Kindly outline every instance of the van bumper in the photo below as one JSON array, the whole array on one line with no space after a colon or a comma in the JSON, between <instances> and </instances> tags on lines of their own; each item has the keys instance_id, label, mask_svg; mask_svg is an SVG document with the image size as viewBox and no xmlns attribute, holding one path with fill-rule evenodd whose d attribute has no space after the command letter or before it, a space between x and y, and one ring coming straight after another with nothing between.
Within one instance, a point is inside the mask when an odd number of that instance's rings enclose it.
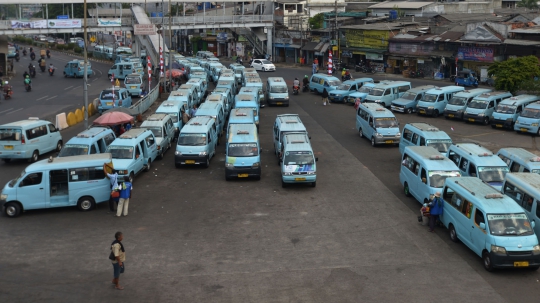
<instances>
[{"instance_id":1,"label":"van bumper","mask_svg":"<svg viewBox=\"0 0 540 303\"><path fill-rule=\"evenodd\" d=\"M504 128L513 129L513 120L511 119L504 120L496 119L492 119L490 123L495 128Z\"/></svg>"},{"instance_id":2,"label":"van bumper","mask_svg":"<svg viewBox=\"0 0 540 303\"><path fill-rule=\"evenodd\" d=\"M268 98L267 103L269 105L284 105L288 106L289 104L289 99L272 99Z\"/></svg>"},{"instance_id":3,"label":"van bumper","mask_svg":"<svg viewBox=\"0 0 540 303\"><path fill-rule=\"evenodd\" d=\"M532 255L532 253L521 255L515 255L517 256L509 255L503 256L495 254L491 251L489 254L494 268L511 268L516 267L514 262L522 262L527 261L529 267L540 266L540 255Z\"/></svg>"},{"instance_id":4,"label":"van bumper","mask_svg":"<svg viewBox=\"0 0 540 303\"><path fill-rule=\"evenodd\" d=\"M417 114L420 115L429 115L429 116L433 115L435 108L434 108L421 107L417 108Z\"/></svg>"},{"instance_id":5,"label":"van bumper","mask_svg":"<svg viewBox=\"0 0 540 303\"><path fill-rule=\"evenodd\" d=\"M393 144L399 144L400 140L401 137L396 136L380 137L375 136L375 142L377 145L382 144L386 145Z\"/></svg>"},{"instance_id":6,"label":"van bumper","mask_svg":"<svg viewBox=\"0 0 540 303\"><path fill-rule=\"evenodd\" d=\"M199 165L206 164L206 162L207 156L189 155L183 155L181 156L175 155L175 164L178 165Z\"/></svg>"},{"instance_id":7,"label":"van bumper","mask_svg":"<svg viewBox=\"0 0 540 303\"><path fill-rule=\"evenodd\" d=\"M464 121L478 123L482 123L484 120L486 116L481 116L468 114L464 114L463 119Z\"/></svg>"},{"instance_id":8,"label":"van bumper","mask_svg":"<svg viewBox=\"0 0 540 303\"><path fill-rule=\"evenodd\" d=\"M285 183L309 183L316 182L316 174L312 174L310 175L282 175L282 181Z\"/></svg>"},{"instance_id":9,"label":"van bumper","mask_svg":"<svg viewBox=\"0 0 540 303\"><path fill-rule=\"evenodd\" d=\"M406 106L405 108L405 106L397 105L392 104L391 106L391 110L395 112L399 112L404 113L405 111Z\"/></svg>"},{"instance_id":10,"label":"van bumper","mask_svg":"<svg viewBox=\"0 0 540 303\"><path fill-rule=\"evenodd\" d=\"M453 119L462 120L463 118L463 112L459 112L451 110L447 110L445 109L443 113L444 117L448 119Z\"/></svg>"},{"instance_id":11,"label":"van bumper","mask_svg":"<svg viewBox=\"0 0 540 303\"><path fill-rule=\"evenodd\" d=\"M241 167L225 168L225 172L226 178L239 178L256 177L260 177L261 175L261 168L260 166L257 168L245 167Z\"/></svg>"},{"instance_id":12,"label":"van bumper","mask_svg":"<svg viewBox=\"0 0 540 303\"><path fill-rule=\"evenodd\" d=\"M2 150L4 151L0 151L0 159L27 159L31 158L31 153L34 151L8 151Z\"/></svg>"}]
</instances>

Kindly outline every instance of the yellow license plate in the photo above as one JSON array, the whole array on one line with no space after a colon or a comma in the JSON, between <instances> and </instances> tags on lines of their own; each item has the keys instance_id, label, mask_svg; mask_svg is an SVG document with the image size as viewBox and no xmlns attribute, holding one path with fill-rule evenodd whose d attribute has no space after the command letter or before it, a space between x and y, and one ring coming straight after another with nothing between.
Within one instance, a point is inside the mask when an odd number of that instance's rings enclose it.
<instances>
[{"instance_id":1,"label":"yellow license plate","mask_svg":"<svg viewBox=\"0 0 540 303\"><path fill-rule=\"evenodd\" d=\"M501 124L496 124L496 127L501 128L504 126Z\"/></svg>"},{"instance_id":2,"label":"yellow license plate","mask_svg":"<svg viewBox=\"0 0 540 303\"><path fill-rule=\"evenodd\" d=\"M188 164L195 164L195 160L186 160L185 163Z\"/></svg>"},{"instance_id":3,"label":"yellow license plate","mask_svg":"<svg viewBox=\"0 0 540 303\"><path fill-rule=\"evenodd\" d=\"M4 145L4 149L8 150L12 150L13 148L13 146L11 145Z\"/></svg>"},{"instance_id":4,"label":"yellow license plate","mask_svg":"<svg viewBox=\"0 0 540 303\"><path fill-rule=\"evenodd\" d=\"M241 178L247 178L248 176L248 174L238 174L238 177Z\"/></svg>"},{"instance_id":5,"label":"yellow license plate","mask_svg":"<svg viewBox=\"0 0 540 303\"><path fill-rule=\"evenodd\" d=\"M454 116L454 114L449 114L448 117L453 118Z\"/></svg>"},{"instance_id":6,"label":"yellow license plate","mask_svg":"<svg viewBox=\"0 0 540 303\"><path fill-rule=\"evenodd\" d=\"M529 266L529 262L527 261L521 261L519 262L514 262L514 267L527 267Z\"/></svg>"},{"instance_id":7,"label":"yellow license plate","mask_svg":"<svg viewBox=\"0 0 540 303\"><path fill-rule=\"evenodd\" d=\"M385 143L388 144L392 144L393 142L393 140L386 140Z\"/></svg>"},{"instance_id":8,"label":"yellow license plate","mask_svg":"<svg viewBox=\"0 0 540 303\"><path fill-rule=\"evenodd\" d=\"M307 179L305 178L295 178L295 181L304 181Z\"/></svg>"},{"instance_id":9,"label":"yellow license plate","mask_svg":"<svg viewBox=\"0 0 540 303\"><path fill-rule=\"evenodd\" d=\"M284 103L280 102L275 103L278 105L282 105Z\"/></svg>"},{"instance_id":10,"label":"yellow license plate","mask_svg":"<svg viewBox=\"0 0 540 303\"><path fill-rule=\"evenodd\" d=\"M467 119L471 122L475 122L475 119L471 118Z\"/></svg>"},{"instance_id":11,"label":"yellow license plate","mask_svg":"<svg viewBox=\"0 0 540 303\"><path fill-rule=\"evenodd\" d=\"M114 103L110 102L105 103L109 106L113 106L111 105Z\"/></svg>"},{"instance_id":12,"label":"yellow license plate","mask_svg":"<svg viewBox=\"0 0 540 303\"><path fill-rule=\"evenodd\" d=\"M420 110L419 113L424 114L426 113L425 110Z\"/></svg>"},{"instance_id":13,"label":"yellow license plate","mask_svg":"<svg viewBox=\"0 0 540 303\"><path fill-rule=\"evenodd\" d=\"M525 132L529 131L528 130L527 128L520 128L520 131Z\"/></svg>"},{"instance_id":14,"label":"yellow license plate","mask_svg":"<svg viewBox=\"0 0 540 303\"><path fill-rule=\"evenodd\" d=\"M134 86L131 86L132 89L136 89L138 87Z\"/></svg>"}]
</instances>

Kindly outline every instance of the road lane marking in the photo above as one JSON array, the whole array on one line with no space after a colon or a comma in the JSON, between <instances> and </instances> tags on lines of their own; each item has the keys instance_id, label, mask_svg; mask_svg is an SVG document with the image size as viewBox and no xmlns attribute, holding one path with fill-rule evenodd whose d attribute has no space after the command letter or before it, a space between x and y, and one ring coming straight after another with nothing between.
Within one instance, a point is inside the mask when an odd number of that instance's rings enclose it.
<instances>
[{"instance_id":1,"label":"road lane marking","mask_svg":"<svg viewBox=\"0 0 540 303\"><path fill-rule=\"evenodd\" d=\"M501 133L498 131L496 132L491 132L478 134L474 135L464 136L457 135L464 138L468 138L482 136L487 135Z\"/></svg>"},{"instance_id":2,"label":"road lane marking","mask_svg":"<svg viewBox=\"0 0 540 303\"><path fill-rule=\"evenodd\" d=\"M13 108L11 108L0 112L0 114L8 111L13 110Z\"/></svg>"},{"instance_id":3,"label":"road lane marking","mask_svg":"<svg viewBox=\"0 0 540 303\"><path fill-rule=\"evenodd\" d=\"M48 97L48 95L45 96L38 99L35 100L38 101L40 100Z\"/></svg>"},{"instance_id":4,"label":"road lane marking","mask_svg":"<svg viewBox=\"0 0 540 303\"><path fill-rule=\"evenodd\" d=\"M82 87L83 86L75 86L77 87L73 87L73 89L78 89Z\"/></svg>"},{"instance_id":5,"label":"road lane marking","mask_svg":"<svg viewBox=\"0 0 540 303\"><path fill-rule=\"evenodd\" d=\"M47 99L45 100L47 101L57 97L57 95L54 96Z\"/></svg>"},{"instance_id":6,"label":"road lane marking","mask_svg":"<svg viewBox=\"0 0 540 303\"><path fill-rule=\"evenodd\" d=\"M21 110L23 110L23 108L19 108L19 109L12 111L6 114L9 114L17 112Z\"/></svg>"},{"instance_id":7,"label":"road lane marking","mask_svg":"<svg viewBox=\"0 0 540 303\"><path fill-rule=\"evenodd\" d=\"M66 88L63 90L67 90L73 87L74 86L70 86Z\"/></svg>"}]
</instances>

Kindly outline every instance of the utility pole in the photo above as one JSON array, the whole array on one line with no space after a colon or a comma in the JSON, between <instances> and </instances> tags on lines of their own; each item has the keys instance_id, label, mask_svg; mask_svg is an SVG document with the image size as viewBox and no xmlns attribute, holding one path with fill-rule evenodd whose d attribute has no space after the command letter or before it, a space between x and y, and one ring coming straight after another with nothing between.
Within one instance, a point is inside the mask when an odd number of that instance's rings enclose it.
<instances>
[{"instance_id":1,"label":"utility pole","mask_svg":"<svg viewBox=\"0 0 540 303\"><path fill-rule=\"evenodd\" d=\"M84 67L83 92L84 106L85 110L84 113L84 121L85 129L88 128L88 80L87 75L88 67L87 46L88 46L87 39L87 2L88 1L84 0L84 8L83 6L84 14L84 50Z\"/></svg>"},{"instance_id":2,"label":"utility pole","mask_svg":"<svg viewBox=\"0 0 540 303\"><path fill-rule=\"evenodd\" d=\"M172 11L171 0L169 0L169 63L169 86L172 93L172 49L171 51L172 45Z\"/></svg>"},{"instance_id":3,"label":"utility pole","mask_svg":"<svg viewBox=\"0 0 540 303\"><path fill-rule=\"evenodd\" d=\"M339 53L339 38L338 21L338 15L337 4L337 0L335 0L335 40L338 45L337 44L338 49L338 53ZM340 55L338 54L338 61L338 63L340 59ZM334 56L334 54L333 47L332 48L332 52Z\"/></svg>"}]
</instances>

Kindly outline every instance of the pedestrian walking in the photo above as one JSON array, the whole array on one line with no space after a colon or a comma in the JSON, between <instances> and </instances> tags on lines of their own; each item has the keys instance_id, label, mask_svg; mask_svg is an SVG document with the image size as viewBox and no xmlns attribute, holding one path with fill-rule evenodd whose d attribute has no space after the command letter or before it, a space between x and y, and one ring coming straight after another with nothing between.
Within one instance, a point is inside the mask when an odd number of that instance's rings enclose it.
<instances>
[{"instance_id":1,"label":"pedestrian walking","mask_svg":"<svg viewBox=\"0 0 540 303\"><path fill-rule=\"evenodd\" d=\"M111 169L108 165L109 164L104 164L104 168L103 168L107 175L110 180L111 196L110 194L109 205L110 211L112 212L116 211L116 207L118 203L118 198L116 189L118 188L118 174L116 170L112 169L112 173L111 171L110 175L107 171Z\"/></svg>"},{"instance_id":2,"label":"pedestrian walking","mask_svg":"<svg viewBox=\"0 0 540 303\"><path fill-rule=\"evenodd\" d=\"M120 193L118 206L117 210L116 217L120 217L123 213L124 217L128 215L128 211L129 201L131 197L131 193L133 189L132 185L129 181L129 177L125 175L124 180L125 181L121 183L119 187L120 187Z\"/></svg>"},{"instance_id":3,"label":"pedestrian walking","mask_svg":"<svg viewBox=\"0 0 540 303\"><path fill-rule=\"evenodd\" d=\"M119 280L120 274L124 273L125 267L125 250L123 245L121 241L123 240L123 235L120 231L115 233L115 240L111 244L111 252L109 258L111 260L113 267L113 278L112 283L115 287L115 289L120 290L125 289L119 284Z\"/></svg>"},{"instance_id":4,"label":"pedestrian walking","mask_svg":"<svg viewBox=\"0 0 540 303\"><path fill-rule=\"evenodd\" d=\"M318 67L316 63L314 62L313 61L312 68L312 74L316 74L317 72Z\"/></svg>"},{"instance_id":5,"label":"pedestrian walking","mask_svg":"<svg viewBox=\"0 0 540 303\"><path fill-rule=\"evenodd\" d=\"M435 228L436 221L439 219L439 214L440 216L443 212L443 202L441 198L441 194L440 192L436 192L433 199L429 205L430 207L430 212L429 231L431 232L435 232L434 228Z\"/></svg>"},{"instance_id":6,"label":"pedestrian walking","mask_svg":"<svg viewBox=\"0 0 540 303\"><path fill-rule=\"evenodd\" d=\"M322 95L323 105L326 106L328 102L328 105L330 105L330 103L328 99L329 94L328 93L326 89L324 89Z\"/></svg>"}]
</instances>

